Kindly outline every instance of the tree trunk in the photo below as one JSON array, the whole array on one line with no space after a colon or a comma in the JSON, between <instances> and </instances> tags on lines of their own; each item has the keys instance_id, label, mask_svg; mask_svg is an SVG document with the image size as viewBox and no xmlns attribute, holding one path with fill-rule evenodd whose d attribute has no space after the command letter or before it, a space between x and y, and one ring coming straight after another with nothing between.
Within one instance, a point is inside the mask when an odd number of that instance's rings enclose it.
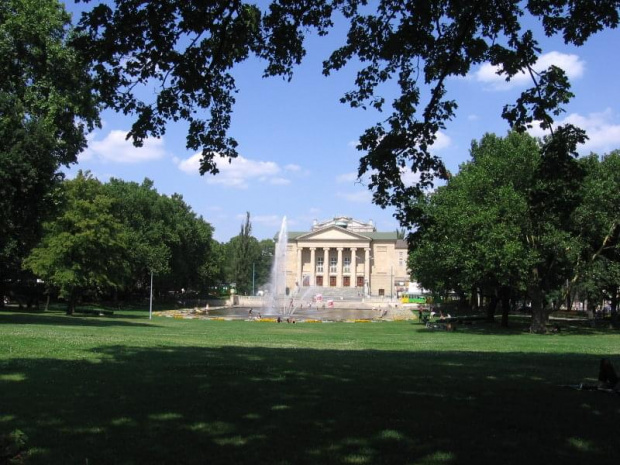
<instances>
[{"instance_id":1,"label":"tree trunk","mask_svg":"<svg viewBox=\"0 0 620 465\"><path fill-rule=\"evenodd\" d=\"M499 296L501 300L502 307L502 311L501 326L504 327L508 327L508 318L510 306L510 288L507 286L502 286L500 289L500 294Z\"/></svg>"},{"instance_id":2,"label":"tree trunk","mask_svg":"<svg viewBox=\"0 0 620 465\"><path fill-rule=\"evenodd\" d=\"M618 312L617 310L619 297L618 293L618 289L616 289L616 291L612 294L611 303L611 319L613 327L617 326L618 322Z\"/></svg>"},{"instance_id":3,"label":"tree trunk","mask_svg":"<svg viewBox=\"0 0 620 465\"><path fill-rule=\"evenodd\" d=\"M571 311L572 309L573 303L575 299L575 294L572 289L572 287L569 280L567 280L566 293L565 298L565 302L567 311Z\"/></svg>"},{"instance_id":4,"label":"tree trunk","mask_svg":"<svg viewBox=\"0 0 620 465\"><path fill-rule=\"evenodd\" d=\"M530 285L528 292L531 299L532 307L532 317L531 321L530 332L535 333L544 333L547 331L546 326L548 319L548 315L544 307L543 292L539 285Z\"/></svg>"},{"instance_id":5,"label":"tree trunk","mask_svg":"<svg viewBox=\"0 0 620 465\"><path fill-rule=\"evenodd\" d=\"M476 286L472 286L471 290L470 301L470 310L476 310L478 309L477 302L478 290Z\"/></svg>"},{"instance_id":6,"label":"tree trunk","mask_svg":"<svg viewBox=\"0 0 620 465\"><path fill-rule=\"evenodd\" d=\"M468 303L466 293L461 291L461 292L458 293L459 298L459 302L458 306L459 310L468 309Z\"/></svg>"},{"instance_id":7,"label":"tree trunk","mask_svg":"<svg viewBox=\"0 0 620 465\"><path fill-rule=\"evenodd\" d=\"M70 316L74 314L75 310L77 295L75 291L72 291L68 300L68 302L66 314Z\"/></svg>"},{"instance_id":8,"label":"tree trunk","mask_svg":"<svg viewBox=\"0 0 620 465\"><path fill-rule=\"evenodd\" d=\"M487 308L487 320L492 321L494 321L495 313L498 301L497 297L494 293L491 297L489 304Z\"/></svg>"}]
</instances>

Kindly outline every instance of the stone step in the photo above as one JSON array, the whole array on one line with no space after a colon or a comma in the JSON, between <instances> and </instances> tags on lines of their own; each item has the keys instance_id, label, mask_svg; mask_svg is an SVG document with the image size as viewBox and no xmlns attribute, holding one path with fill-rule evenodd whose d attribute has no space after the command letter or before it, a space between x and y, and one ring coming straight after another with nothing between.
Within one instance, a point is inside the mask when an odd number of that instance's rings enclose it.
<instances>
[{"instance_id":1,"label":"stone step","mask_svg":"<svg viewBox=\"0 0 620 465\"><path fill-rule=\"evenodd\" d=\"M363 298L363 288L349 288L327 287L314 286L310 287L301 288L297 296L305 300L311 300L314 295L321 294L323 299L344 300L359 300Z\"/></svg>"}]
</instances>

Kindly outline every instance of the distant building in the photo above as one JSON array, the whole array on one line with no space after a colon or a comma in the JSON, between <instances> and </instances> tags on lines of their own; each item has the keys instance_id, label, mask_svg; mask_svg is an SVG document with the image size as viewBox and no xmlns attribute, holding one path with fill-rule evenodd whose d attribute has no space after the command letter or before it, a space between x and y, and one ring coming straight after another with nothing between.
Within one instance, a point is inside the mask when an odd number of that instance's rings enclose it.
<instances>
[{"instance_id":1,"label":"distant building","mask_svg":"<svg viewBox=\"0 0 620 465\"><path fill-rule=\"evenodd\" d=\"M348 217L340 216L324 222L314 222L311 230L306 232L288 232L286 277L286 286L292 290L311 286L345 288L357 288L360 294L378 296L397 297L399 293L407 290L410 281L407 266L407 242L397 238L397 232L378 232L372 221L365 223Z\"/></svg>"}]
</instances>

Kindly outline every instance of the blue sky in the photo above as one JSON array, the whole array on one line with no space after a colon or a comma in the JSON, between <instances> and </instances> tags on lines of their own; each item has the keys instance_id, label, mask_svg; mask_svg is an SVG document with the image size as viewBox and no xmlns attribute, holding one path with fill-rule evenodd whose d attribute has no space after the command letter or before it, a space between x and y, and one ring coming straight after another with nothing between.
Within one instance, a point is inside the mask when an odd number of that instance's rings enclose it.
<instances>
[{"instance_id":1,"label":"blue sky","mask_svg":"<svg viewBox=\"0 0 620 465\"><path fill-rule=\"evenodd\" d=\"M142 148L135 148L124 138L131 125L131 118L107 111L102 114L103 127L89 136L90 146L79 158L79 163L66 170L70 178L79 170L89 170L103 182L112 177L139 182L147 177L153 180L158 191L165 194L179 193L192 208L215 228L214 239L225 242L238 233L246 213L250 211L254 237L271 238L277 233L283 216L287 216L289 230L310 230L313 219L324 220L337 215L348 215L360 220L373 220L380 231L394 231L399 226L390 209L383 210L372 204L370 193L365 186L355 182L360 154L354 146L364 130L387 115L351 108L338 102L341 96L352 87L355 69L351 67L325 78L321 73L321 63L342 41L344 29L339 27L326 38L312 37L308 45L308 55L289 83L279 78L261 79L262 62L248 61L235 71L238 89L230 134L239 142L239 159L219 163L221 173L215 176L198 174L198 155L185 149L185 125L171 123L164 138L147 140ZM605 31L593 37L584 47L567 47L557 38L542 42L541 65L558 64L568 73L576 96L557 122L569 121L587 130L590 140L582 149L582 153L605 153L620 147L620 91L618 86L620 31ZM514 101L519 92L529 84L525 78L506 83L487 65L474 69L467 77L450 79L447 90L460 103L456 119L440 134L434 150L454 173L468 159L470 142L488 132L504 135L509 128L500 116L503 106ZM75 5L68 3L68 10L75 11Z\"/></svg>"}]
</instances>

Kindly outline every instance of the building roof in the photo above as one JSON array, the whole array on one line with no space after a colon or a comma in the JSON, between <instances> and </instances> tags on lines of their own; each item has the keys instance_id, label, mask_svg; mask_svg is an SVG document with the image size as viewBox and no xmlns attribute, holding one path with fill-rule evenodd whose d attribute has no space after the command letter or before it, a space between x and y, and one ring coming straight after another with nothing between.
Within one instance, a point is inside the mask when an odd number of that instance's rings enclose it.
<instances>
[{"instance_id":1,"label":"building roof","mask_svg":"<svg viewBox=\"0 0 620 465\"><path fill-rule=\"evenodd\" d=\"M314 220L311 231L316 231L330 227L335 226L358 233L367 232L375 232L376 229L372 220L365 222L345 216L337 216L331 219L319 222L318 220Z\"/></svg>"},{"instance_id":2,"label":"building roof","mask_svg":"<svg viewBox=\"0 0 620 465\"><path fill-rule=\"evenodd\" d=\"M303 236L329 229L335 229L349 232L361 237L365 237L373 241L397 241L397 248L406 248L406 242L399 239L396 231L385 232L377 231L372 220L368 222L364 222L345 216L337 216L332 219L320 222L315 219L310 231L289 231L287 236L289 241L293 241Z\"/></svg>"},{"instance_id":3,"label":"building roof","mask_svg":"<svg viewBox=\"0 0 620 465\"><path fill-rule=\"evenodd\" d=\"M372 240L397 240L397 232L375 232L377 231L369 232L357 232L356 230L356 234L366 237ZM303 232L295 231L288 231L288 240L294 240L301 236L310 233L307 231L301 231Z\"/></svg>"}]
</instances>

